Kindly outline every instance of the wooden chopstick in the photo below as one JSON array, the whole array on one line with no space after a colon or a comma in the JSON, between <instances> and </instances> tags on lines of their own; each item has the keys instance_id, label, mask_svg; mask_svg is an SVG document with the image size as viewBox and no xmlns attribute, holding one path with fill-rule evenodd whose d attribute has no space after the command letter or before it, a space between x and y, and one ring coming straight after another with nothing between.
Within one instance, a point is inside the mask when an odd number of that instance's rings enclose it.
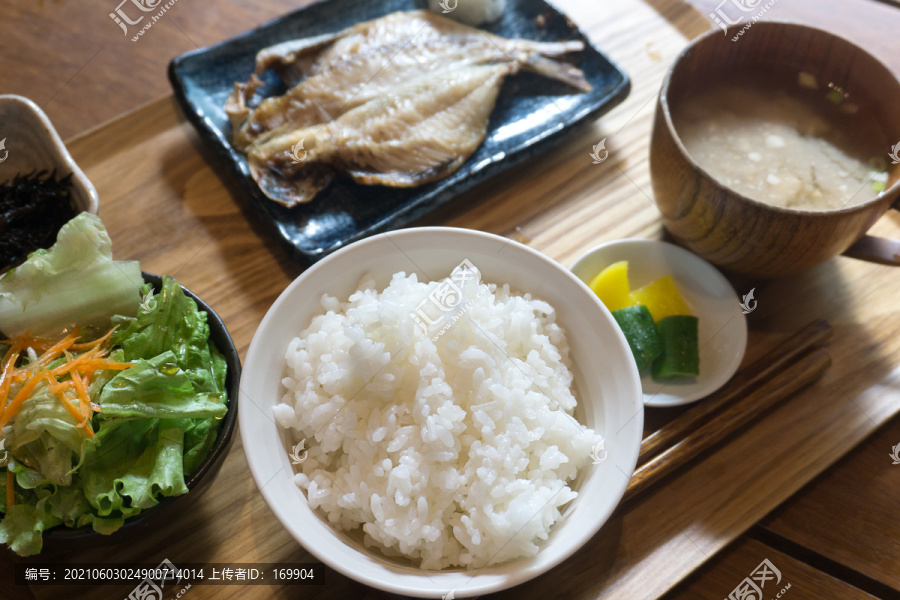
<instances>
[{"instance_id":1,"label":"wooden chopstick","mask_svg":"<svg viewBox=\"0 0 900 600\"><path fill-rule=\"evenodd\" d=\"M825 344L831 336L833 331L829 323L821 319L811 323L778 345L774 350L740 371L722 388L689 410L680 415L643 440L639 453L638 464L642 464L664 449L670 446L707 421L716 413L746 394L750 390L785 368L809 350Z\"/></svg>"},{"instance_id":2,"label":"wooden chopstick","mask_svg":"<svg viewBox=\"0 0 900 600\"><path fill-rule=\"evenodd\" d=\"M794 363L733 404L730 408L710 419L686 435L683 439L636 470L625 493L623 501L631 499L643 492L675 470L755 419L784 399L820 378L831 364L831 358L825 349L818 349Z\"/></svg>"}]
</instances>

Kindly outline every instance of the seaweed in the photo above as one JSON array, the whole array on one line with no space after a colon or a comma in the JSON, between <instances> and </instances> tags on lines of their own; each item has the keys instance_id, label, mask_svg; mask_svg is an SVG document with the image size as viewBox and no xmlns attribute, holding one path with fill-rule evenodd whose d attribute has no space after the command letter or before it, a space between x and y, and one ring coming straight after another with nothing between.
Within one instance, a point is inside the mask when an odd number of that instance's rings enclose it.
<instances>
[{"instance_id":1,"label":"seaweed","mask_svg":"<svg viewBox=\"0 0 900 600\"><path fill-rule=\"evenodd\" d=\"M77 214L72 195L71 174L59 179L55 170L51 172L43 171L18 175L10 181L0 184L0 271L21 262L32 252L38 249L51 247L61 227Z\"/></svg>"}]
</instances>

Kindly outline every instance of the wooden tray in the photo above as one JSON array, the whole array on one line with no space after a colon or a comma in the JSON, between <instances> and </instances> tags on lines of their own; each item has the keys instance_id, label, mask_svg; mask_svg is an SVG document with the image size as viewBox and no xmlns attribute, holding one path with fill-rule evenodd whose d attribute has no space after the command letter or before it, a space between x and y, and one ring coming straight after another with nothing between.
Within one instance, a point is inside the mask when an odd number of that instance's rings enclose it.
<instances>
[{"instance_id":1,"label":"wooden tray","mask_svg":"<svg viewBox=\"0 0 900 600\"><path fill-rule=\"evenodd\" d=\"M654 599L664 593L848 451L900 409L900 325L896 305L900 284L895 269L838 257L802 275L779 281L731 280L741 295L755 287L759 307L749 316L750 340L745 364L757 359L778 341L815 317L827 318L836 328L829 350L835 363L825 378L652 491L618 512L591 542L562 565L528 584L490 597L500 599ZM148 105L69 143L73 155L96 185L118 259L140 259L145 271L172 274L213 306L227 325L242 354L272 301L300 271L284 251L253 225L255 218L203 157L204 146L170 97ZM467 213L430 218L427 223L471 227L517 238L567 265L597 243L629 236L659 238L663 234L652 198L647 161L647 147L656 94L665 69L687 42L709 26L705 19L679 0L622 0L600 3L566 0L557 3L592 39L633 77L630 98L578 137L474 191L487 199ZM261 499L252 480L238 438L212 488L197 508L137 543L55 558L85 562L269 562L305 562L311 556L287 535ZM323 587L193 586L188 597L226 599L298 598L336 599L384 597L337 575ZM125 598L130 587L32 587L37 598ZM872 233L900 237L900 219L890 214L877 223ZM595 166L588 152L603 138L610 153L607 161ZM674 412L647 409L648 430L670 419Z\"/></svg>"}]
</instances>

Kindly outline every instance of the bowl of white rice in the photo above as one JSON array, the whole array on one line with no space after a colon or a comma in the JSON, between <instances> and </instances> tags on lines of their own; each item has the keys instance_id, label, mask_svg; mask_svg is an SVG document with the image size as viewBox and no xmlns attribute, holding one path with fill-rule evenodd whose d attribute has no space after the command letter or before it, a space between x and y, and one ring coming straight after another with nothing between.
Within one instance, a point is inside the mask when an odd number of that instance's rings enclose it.
<instances>
[{"instance_id":1,"label":"bowl of white rice","mask_svg":"<svg viewBox=\"0 0 900 600\"><path fill-rule=\"evenodd\" d=\"M311 554L344 575L383 591L421 598L472 597L516 586L558 565L598 532L622 497L635 466L641 441L643 409L640 381L627 343L608 311L584 283L545 255L506 238L467 229L426 227L381 234L350 245L310 267L285 290L268 311L250 344L241 381L240 431L250 470L266 502L289 533Z\"/></svg>"}]
</instances>

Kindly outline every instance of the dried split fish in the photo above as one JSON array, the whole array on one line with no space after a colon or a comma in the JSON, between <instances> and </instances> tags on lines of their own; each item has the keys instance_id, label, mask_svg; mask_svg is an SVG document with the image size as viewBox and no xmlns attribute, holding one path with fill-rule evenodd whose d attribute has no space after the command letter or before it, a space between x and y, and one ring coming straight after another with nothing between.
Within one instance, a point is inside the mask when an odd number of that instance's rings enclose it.
<instances>
[{"instance_id":1,"label":"dried split fish","mask_svg":"<svg viewBox=\"0 0 900 600\"><path fill-rule=\"evenodd\" d=\"M333 169L344 171L361 183L397 186L412 186L444 177L459 168L484 139L486 124L504 76L521 68L568 83L583 92L591 89L579 68L552 59L584 48L580 41L542 43L529 40L508 40L425 11L397 12L353 26L339 33L285 42L263 50L257 56L256 71L248 82L236 84L226 106L233 128L235 146L248 153L254 178L269 197L288 206L309 200L333 178ZM249 103L261 83L256 75L272 68L292 88L282 96L267 99L251 110ZM467 124L458 131L440 131L443 122L458 122ZM300 162L292 149L302 141L305 158ZM401 112L408 121L399 122Z\"/></svg>"},{"instance_id":2,"label":"dried split fish","mask_svg":"<svg viewBox=\"0 0 900 600\"><path fill-rule=\"evenodd\" d=\"M443 178L459 168L483 141L488 121L504 77L518 69L513 63L495 65L474 66L434 74L397 89L347 112L333 121L281 134L251 149L248 158L254 178L269 197L286 204L308 200L327 182L327 178L311 177L323 163L347 173L358 183L405 187L416 186ZM293 148L302 142L304 161L297 163ZM290 181L304 181L303 187L293 186Z\"/></svg>"}]
</instances>

